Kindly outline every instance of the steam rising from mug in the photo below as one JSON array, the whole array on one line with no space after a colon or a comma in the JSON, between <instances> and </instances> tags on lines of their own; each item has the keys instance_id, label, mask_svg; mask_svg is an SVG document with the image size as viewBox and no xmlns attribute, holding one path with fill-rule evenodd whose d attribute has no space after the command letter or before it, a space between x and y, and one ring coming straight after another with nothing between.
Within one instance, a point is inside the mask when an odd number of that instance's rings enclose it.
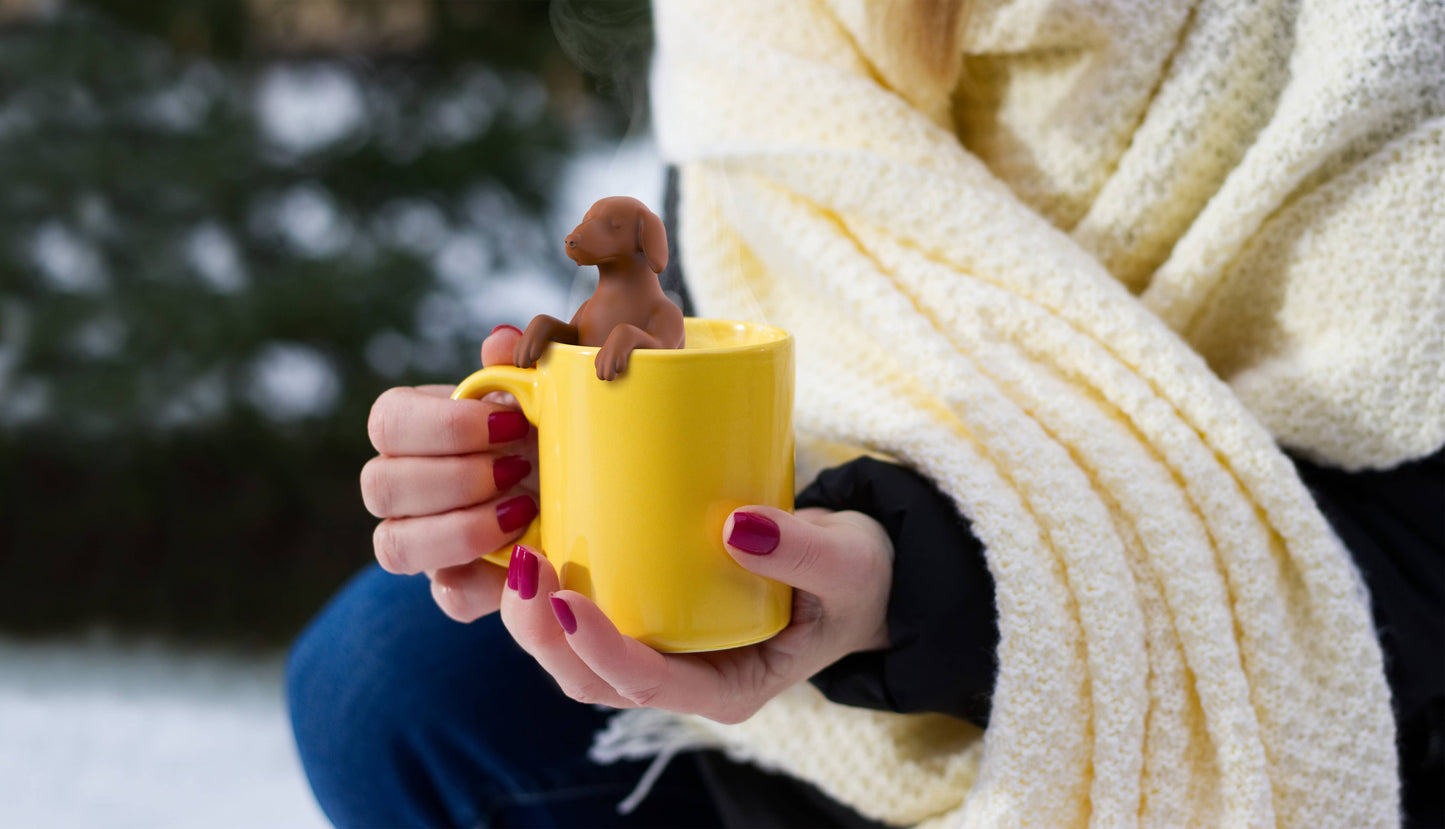
<instances>
[{"instance_id":1,"label":"steam rising from mug","mask_svg":"<svg viewBox=\"0 0 1445 829\"><path fill-rule=\"evenodd\" d=\"M650 5L646 0L629 0L614 2L598 2L586 0L553 0L548 11L554 33L562 50L577 68L600 81L601 92L616 94L628 116L626 137L631 138L646 132L648 128L647 91L647 69L652 50L653 35Z\"/></svg>"}]
</instances>

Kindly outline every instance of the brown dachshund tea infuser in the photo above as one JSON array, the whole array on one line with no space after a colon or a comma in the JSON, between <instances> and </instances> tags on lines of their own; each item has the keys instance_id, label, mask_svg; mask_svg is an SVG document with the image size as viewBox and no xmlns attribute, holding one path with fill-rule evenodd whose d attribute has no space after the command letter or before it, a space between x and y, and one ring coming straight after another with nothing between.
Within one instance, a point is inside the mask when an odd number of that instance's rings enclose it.
<instances>
[{"instance_id":1,"label":"brown dachshund tea infuser","mask_svg":"<svg viewBox=\"0 0 1445 829\"><path fill-rule=\"evenodd\" d=\"M600 279L597 288L568 323L540 314L531 321L514 351L514 365L530 368L552 342L585 346L601 346L594 362L598 379L613 380L626 370L631 352L636 348L675 349L684 347L684 313L663 293L658 276L669 260L664 226L660 219L639 200L627 197L611 197L598 200L588 211L579 225L565 239L567 256L579 265L597 265Z\"/></svg>"}]
</instances>

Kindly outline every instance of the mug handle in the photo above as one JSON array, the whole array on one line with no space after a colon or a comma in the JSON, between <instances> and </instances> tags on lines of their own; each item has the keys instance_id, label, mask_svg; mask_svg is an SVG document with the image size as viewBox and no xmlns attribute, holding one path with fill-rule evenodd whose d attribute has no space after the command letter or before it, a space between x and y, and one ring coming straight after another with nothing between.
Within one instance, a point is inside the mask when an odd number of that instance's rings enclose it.
<instances>
[{"instance_id":1,"label":"mug handle","mask_svg":"<svg viewBox=\"0 0 1445 829\"><path fill-rule=\"evenodd\" d=\"M452 399L477 399L491 392L498 391L511 393L518 401L525 417L534 424L538 423L536 406L537 392L537 376L535 368L522 368L506 365L498 365L485 368L475 372L462 381L451 395ZM541 516L539 512L519 539L483 556L484 560L505 567L509 565L513 544L521 544L540 551L541 525Z\"/></svg>"}]
</instances>

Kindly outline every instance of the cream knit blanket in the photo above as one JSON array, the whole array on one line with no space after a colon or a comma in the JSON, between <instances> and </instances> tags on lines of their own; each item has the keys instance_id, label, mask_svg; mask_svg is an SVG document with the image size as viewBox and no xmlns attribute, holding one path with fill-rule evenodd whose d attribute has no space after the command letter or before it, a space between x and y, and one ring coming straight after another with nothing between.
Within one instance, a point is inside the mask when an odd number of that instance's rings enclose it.
<instances>
[{"instance_id":1,"label":"cream knit blanket","mask_svg":"<svg viewBox=\"0 0 1445 829\"><path fill-rule=\"evenodd\" d=\"M985 546L996 585L1001 640L992 718L986 733L940 715L904 716L833 705L804 683L738 726L694 722L739 757L804 778L868 816L899 824L1367 827L1397 823L1398 793L1389 693L1360 578L1275 441L1344 466L1390 465L1445 443L1445 320L1442 6L1437 2L1148 2L979 4L962 39L974 88L963 98L891 54L879 22L890 9L850 0L660 0L653 102L663 155L683 166L680 245L689 284L704 315L765 320L797 335L800 432L890 455L921 470L951 494Z\"/></svg>"}]
</instances>

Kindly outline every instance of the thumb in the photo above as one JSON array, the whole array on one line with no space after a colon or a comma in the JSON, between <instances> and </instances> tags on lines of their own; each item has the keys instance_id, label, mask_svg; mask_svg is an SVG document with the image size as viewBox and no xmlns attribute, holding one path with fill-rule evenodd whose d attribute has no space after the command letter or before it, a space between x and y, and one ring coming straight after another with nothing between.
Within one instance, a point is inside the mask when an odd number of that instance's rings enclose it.
<instances>
[{"instance_id":1,"label":"thumb","mask_svg":"<svg viewBox=\"0 0 1445 829\"><path fill-rule=\"evenodd\" d=\"M488 337L484 339L481 349L481 357L483 366L501 365L513 365L513 354L516 343L521 339L523 332L514 325L504 324L493 328Z\"/></svg>"},{"instance_id":2,"label":"thumb","mask_svg":"<svg viewBox=\"0 0 1445 829\"><path fill-rule=\"evenodd\" d=\"M892 546L883 528L872 519L857 512L830 512L823 510L805 510L795 514L767 506L747 506L735 510L724 523L723 538L728 552L745 569L824 598L874 591L879 577L886 577L891 568Z\"/></svg>"}]
</instances>

